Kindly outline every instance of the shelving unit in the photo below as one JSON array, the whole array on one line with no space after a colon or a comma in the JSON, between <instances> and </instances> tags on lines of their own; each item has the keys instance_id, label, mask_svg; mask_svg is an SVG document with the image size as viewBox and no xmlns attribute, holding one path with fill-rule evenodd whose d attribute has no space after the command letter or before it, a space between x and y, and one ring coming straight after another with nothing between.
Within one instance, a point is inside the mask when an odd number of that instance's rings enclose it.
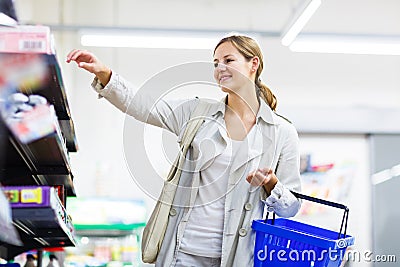
<instances>
[{"instance_id":1,"label":"shelving unit","mask_svg":"<svg viewBox=\"0 0 400 267\"><path fill-rule=\"evenodd\" d=\"M58 196L55 188L49 186L11 187L3 187L3 190L9 196L12 213L13 223L19 231L23 246L7 246L7 258L10 259L24 251L41 247L52 247L75 246L74 229L72 226L72 222Z\"/></svg>"},{"instance_id":2,"label":"shelving unit","mask_svg":"<svg viewBox=\"0 0 400 267\"><path fill-rule=\"evenodd\" d=\"M35 89L34 93L40 95L44 97L53 105L54 105L59 124L64 137L65 138L66 146L69 152L77 152L78 148L75 133L74 124L71 116L61 72L60 66L57 59L55 54L40 54L39 57L42 62L45 62L47 72L49 76L46 82L42 83L40 87ZM32 93L32 91L27 88L26 92ZM20 53L15 53L16 57Z\"/></svg>"},{"instance_id":3,"label":"shelving unit","mask_svg":"<svg viewBox=\"0 0 400 267\"><path fill-rule=\"evenodd\" d=\"M0 220L0 229L6 228L16 229L22 243L14 242L7 238L5 232L0 231L0 257L9 260L21 253L26 251L51 247L76 246L72 223L65 207L67 196L76 196L73 184L73 177L69 157L69 152L74 152L78 150L74 126L71 116L60 68L55 51L49 28L44 26L19 26L12 28L0 26L0 37L4 40L0 50L0 58L4 65L8 62L14 67L13 60L23 67L24 61L34 60L40 63L39 69L45 76L33 81L31 77L20 83L13 78L12 84L26 95L34 94L45 97L54 108L57 119L54 123L54 131L40 136L31 141L25 141L7 126L10 126L0 117L0 141L2 142L0 170L0 189L4 189L9 186L32 186L38 190L50 190L51 193L42 195L49 198L47 205L30 205L26 203L22 205L11 204L12 225L6 225ZM12 70L1 65L0 72L0 93L4 93L4 88L9 84L2 82L19 71L17 66ZM54 188L56 186L63 191L57 196ZM0 205L0 218L3 212ZM31 70L33 74L39 70Z\"/></svg>"}]
</instances>

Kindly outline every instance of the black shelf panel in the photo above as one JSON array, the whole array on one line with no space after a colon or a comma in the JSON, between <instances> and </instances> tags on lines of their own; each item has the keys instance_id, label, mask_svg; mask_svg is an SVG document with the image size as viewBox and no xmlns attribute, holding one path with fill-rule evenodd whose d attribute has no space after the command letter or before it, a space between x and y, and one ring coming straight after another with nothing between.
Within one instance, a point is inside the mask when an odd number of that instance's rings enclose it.
<instances>
[{"instance_id":1,"label":"black shelf panel","mask_svg":"<svg viewBox=\"0 0 400 267\"><path fill-rule=\"evenodd\" d=\"M78 148L78 147L75 134L75 130L74 125L72 119L70 120L58 120L60 127L62 133L66 141L66 146L69 152L77 152ZM68 130L71 129L73 130Z\"/></svg>"},{"instance_id":2,"label":"black shelf panel","mask_svg":"<svg viewBox=\"0 0 400 267\"><path fill-rule=\"evenodd\" d=\"M33 185L47 185L51 186L60 185L64 185L65 191L66 196L76 196L75 189L73 183L73 178L72 174L68 175L58 174L51 175L49 174L45 175L31 174L28 172L20 173L20 175L17 175L18 172L13 172L13 170L7 169L0 173L0 179L1 183L5 186Z\"/></svg>"},{"instance_id":3,"label":"black shelf panel","mask_svg":"<svg viewBox=\"0 0 400 267\"><path fill-rule=\"evenodd\" d=\"M36 93L45 97L49 100L48 101L54 105L57 117L60 122L60 126L67 144L68 151L72 152L76 152L78 148L75 133L74 125L72 120L68 103L60 66L55 55L42 54L42 56L47 63L48 69L51 76L48 80L48 83L41 87Z\"/></svg>"},{"instance_id":4,"label":"black shelf panel","mask_svg":"<svg viewBox=\"0 0 400 267\"><path fill-rule=\"evenodd\" d=\"M52 207L48 207L44 208L13 208L12 213L14 222L13 223L18 231L21 240L24 246L18 246L7 244L0 245L0 257L10 260L20 253L33 249L52 247L58 247L75 246L76 242L74 237L59 214Z\"/></svg>"},{"instance_id":5,"label":"black shelf panel","mask_svg":"<svg viewBox=\"0 0 400 267\"><path fill-rule=\"evenodd\" d=\"M22 144L7 131L5 135L0 133L0 139L7 138L8 142L3 145L6 157L3 165L0 169L0 182L4 185L64 185L68 196L75 196L75 192L68 154L59 136L55 133L28 144Z\"/></svg>"},{"instance_id":6,"label":"black shelf panel","mask_svg":"<svg viewBox=\"0 0 400 267\"><path fill-rule=\"evenodd\" d=\"M27 165L31 167L34 172L43 174L52 173L57 169L57 172L64 174L68 174L71 172L68 154L64 149L64 145L57 134L53 133L54 134L49 135L38 140L32 142L28 144L23 144L19 142L15 138L11 137L9 139L10 142L19 155L25 162L29 162Z\"/></svg>"}]
</instances>

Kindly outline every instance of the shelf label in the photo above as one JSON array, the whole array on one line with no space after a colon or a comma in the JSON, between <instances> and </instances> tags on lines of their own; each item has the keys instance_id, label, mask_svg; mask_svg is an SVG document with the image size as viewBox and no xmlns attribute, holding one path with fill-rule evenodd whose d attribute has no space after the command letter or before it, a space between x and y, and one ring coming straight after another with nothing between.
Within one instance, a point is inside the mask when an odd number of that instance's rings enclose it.
<instances>
[{"instance_id":1,"label":"shelf label","mask_svg":"<svg viewBox=\"0 0 400 267\"><path fill-rule=\"evenodd\" d=\"M21 203L34 203L41 204L43 201L43 196L41 187L36 189L22 189L21 192Z\"/></svg>"}]
</instances>

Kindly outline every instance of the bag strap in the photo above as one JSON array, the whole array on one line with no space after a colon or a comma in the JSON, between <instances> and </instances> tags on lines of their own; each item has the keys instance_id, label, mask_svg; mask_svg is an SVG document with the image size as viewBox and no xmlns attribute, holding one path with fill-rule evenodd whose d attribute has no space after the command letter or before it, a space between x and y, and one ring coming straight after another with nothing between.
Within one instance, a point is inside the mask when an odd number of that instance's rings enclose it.
<instances>
[{"instance_id":1,"label":"bag strap","mask_svg":"<svg viewBox=\"0 0 400 267\"><path fill-rule=\"evenodd\" d=\"M180 177L181 172L183 163L187 152L198 130L204 121L211 106L211 103L207 102L203 100L199 99L199 102L195 109L191 115L189 121L188 121L180 143L180 151L173 164L169 172L167 177L167 181L171 181L175 177ZM175 179L174 183L177 184L179 179Z\"/></svg>"},{"instance_id":2,"label":"bag strap","mask_svg":"<svg viewBox=\"0 0 400 267\"><path fill-rule=\"evenodd\" d=\"M186 148L186 152L188 147L189 147L193 140L198 130L204 121L208 111L211 107L211 103L209 103L203 100L199 99L199 102L195 109L191 115L184 132L183 135L180 145L182 151Z\"/></svg>"}]
</instances>

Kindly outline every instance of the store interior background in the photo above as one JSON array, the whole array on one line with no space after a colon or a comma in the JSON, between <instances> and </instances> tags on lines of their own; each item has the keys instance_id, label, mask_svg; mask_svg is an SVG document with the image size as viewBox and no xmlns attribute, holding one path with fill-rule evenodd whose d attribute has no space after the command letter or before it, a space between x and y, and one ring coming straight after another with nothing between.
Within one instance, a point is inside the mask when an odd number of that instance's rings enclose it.
<instances>
[{"instance_id":1,"label":"store interior background","mask_svg":"<svg viewBox=\"0 0 400 267\"><path fill-rule=\"evenodd\" d=\"M300 1L294 0L222 0L218 1L204 0L191 1L177 0L164 1L160 0L143 1L121 0L15 0L15 6L20 23L50 25L54 34L58 58L62 66L63 76L78 140L79 152L70 155L77 197L104 197L144 199L149 212L154 204L154 200L137 186L125 160L135 159L135 142L129 138L126 123L136 124L103 99L99 99L90 86L93 76L77 68L75 64L65 64L65 58L69 51L75 48L90 50L113 69L139 87L165 69L184 63L212 60L212 50L129 48L83 47L80 42L81 30L115 31L122 28L134 31L140 29L186 30L190 34L220 32L220 37L229 32L253 32L262 47L265 64L262 79L273 90L278 100L278 112L291 120L299 131L301 152L311 155L314 164L334 163L336 168L350 165L352 174L347 182L346 193L339 200L349 206L350 212L348 232L356 237L356 247L359 251L370 250L376 253L395 254L399 256L397 241L400 237L394 229L400 218L400 213L395 207L399 200L399 178L397 173L391 180L377 184L373 183L373 174L400 164L400 123L400 56L315 53L296 53L281 44L280 34ZM301 33L313 33L379 37L385 35L400 39L400 0L325 0ZM160 145L153 138L161 137L161 131L145 128L148 133L146 141L154 168L162 175L168 171L168 165ZM314 216L311 221L330 227L339 227L341 216ZM197 96L221 97L218 88L204 88ZM372 266L372 263L361 262L352 266Z\"/></svg>"}]
</instances>

